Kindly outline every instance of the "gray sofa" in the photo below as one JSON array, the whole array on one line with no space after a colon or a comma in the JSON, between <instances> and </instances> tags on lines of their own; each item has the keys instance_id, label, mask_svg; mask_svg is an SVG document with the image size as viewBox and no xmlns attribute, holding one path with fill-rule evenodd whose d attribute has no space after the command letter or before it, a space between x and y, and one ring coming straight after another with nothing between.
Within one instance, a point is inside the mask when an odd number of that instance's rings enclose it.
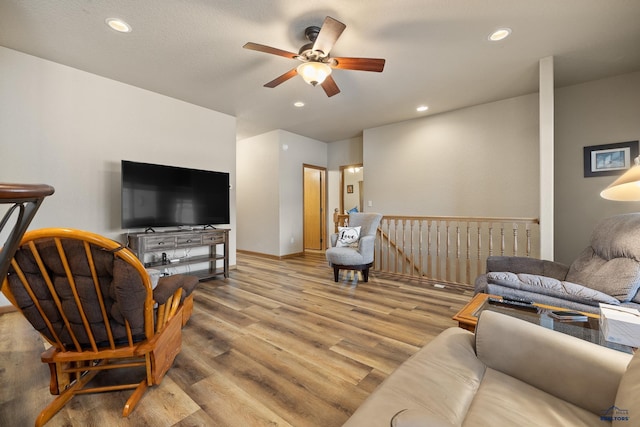
<instances>
[{"instance_id":1,"label":"gray sofa","mask_svg":"<svg viewBox=\"0 0 640 427\"><path fill-rule=\"evenodd\" d=\"M487 273L479 276L475 282L475 291L509 297L519 298L546 304L594 313L599 312L599 303L627 306L640 309L640 295L637 291L640 287L640 214L633 213L614 216L600 221L594 229L590 244L570 266L555 262L523 257L489 257L487 261Z\"/></svg>"},{"instance_id":2,"label":"gray sofa","mask_svg":"<svg viewBox=\"0 0 640 427\"><path fill-rule=\"evenodd\" d=\"M399 367L373 392L342 427L495 426L640 426L640 356L623 353L495 312L486 311L481 314L475 334L457 327L446 330Z\"/></svg>"}]
</instances>

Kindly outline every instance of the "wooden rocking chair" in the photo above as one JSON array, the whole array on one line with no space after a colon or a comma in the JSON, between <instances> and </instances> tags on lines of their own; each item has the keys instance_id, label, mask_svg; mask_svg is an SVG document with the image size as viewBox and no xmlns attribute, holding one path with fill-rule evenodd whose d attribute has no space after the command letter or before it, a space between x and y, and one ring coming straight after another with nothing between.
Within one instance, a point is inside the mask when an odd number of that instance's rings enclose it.
<instances>
[{"instance_id":1,"label":"wooden rocking chair","mask_svg":"<svg viewBox=\"0 0 640 427\"><path fill-rule=\"evenodd\" d=\"M136 389L125 404L123 415L128 417L149 386L159 384L181 349L181 331L183 320L183 282L178 275L160 279L156 288L152 290L152 282L143 265L132 252L115 242L100 235L73 229L51 228L26 232L11 262L11 267L1 290L52 346L41 355L41 360L50 366L50 393L59 396L41 412L36 421L35 426L43 425L77 394ZM100 371L144 367L143 379L138 378L133 382L115 385L94 385L91 381Z\"/></svg>"}]
</instances>

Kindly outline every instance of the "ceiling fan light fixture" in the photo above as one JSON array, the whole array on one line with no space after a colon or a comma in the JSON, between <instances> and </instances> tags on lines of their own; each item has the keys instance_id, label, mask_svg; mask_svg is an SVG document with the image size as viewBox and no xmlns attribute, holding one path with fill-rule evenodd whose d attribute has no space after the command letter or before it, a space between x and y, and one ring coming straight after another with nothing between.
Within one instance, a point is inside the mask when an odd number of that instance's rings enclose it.
<instances>
[{"instance_id":1,"label":"ceiling fan light fixture","mask_svg":"<svg viewBox=\"0 0 640 427\"><path fill-rule=\"evenodd\" d=\"M330 75L332 70L330 66L324 63L320 62L311 61L300 64L297 68L297 73L303 78L305 82L313 86L323 83L326 78Z\"/></svg>"}]
</instances>

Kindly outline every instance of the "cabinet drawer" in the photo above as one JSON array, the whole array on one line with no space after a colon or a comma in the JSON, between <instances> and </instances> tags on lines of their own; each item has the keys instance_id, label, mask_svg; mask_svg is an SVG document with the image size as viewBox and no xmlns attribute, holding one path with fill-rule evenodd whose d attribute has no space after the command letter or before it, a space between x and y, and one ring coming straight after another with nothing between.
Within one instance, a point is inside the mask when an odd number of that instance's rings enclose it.
<instances>
[{"instance_id":1,"label":"cabinet drawer","mask_svg":"<svg viewBox=\"0 0 640 427\"><path fill-rule=\"evenodd\" d=\"M206 245L208 245L220 243L224 243L225 239L224 234L220 233L221 234L210 234L202 236L202 243Z\"/></svg>"},{"instance_id":2,"label":"cabinet drawer","mask_svg":"<svg viewBox=\"0 0 640 427\"><path fill-rule=\"evenodd\" d=\"M197 234L184 234L186 235L181 235L177 236L177 247L192 246L196 245L197 246L201 245L202 243L201 235Z\"/></svg>"},{"instance_id":3,"label":"cabinet drawer","mask_svg":"<svg viewBox=\"0 0 640 427\"><path fill-rule=\"evenodd\" d=\"M157 237L150 237L142 239L142 245L145 249L150 250L168 248L175 248L175 238L167 236L159 236Z\"/></svg>"}]
</instances>

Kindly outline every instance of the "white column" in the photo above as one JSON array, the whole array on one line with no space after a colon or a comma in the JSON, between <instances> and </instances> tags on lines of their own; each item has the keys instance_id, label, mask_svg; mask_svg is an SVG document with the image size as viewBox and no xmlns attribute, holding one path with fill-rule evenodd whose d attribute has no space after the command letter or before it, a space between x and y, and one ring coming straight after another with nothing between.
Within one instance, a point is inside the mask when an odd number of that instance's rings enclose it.
<instances>
[{"instance_id":1,"label":"white column","mask_svg":"<svg viewBox=\"0 0 640 427\"><path fill-rule=\"evenodd\" d=\"M542 259L554 260L554 254L554 72L553 68L554 64L553 56L542 58L539 62L539 115L540 191L540 255Z\"/></svg>"}]
</instances>

